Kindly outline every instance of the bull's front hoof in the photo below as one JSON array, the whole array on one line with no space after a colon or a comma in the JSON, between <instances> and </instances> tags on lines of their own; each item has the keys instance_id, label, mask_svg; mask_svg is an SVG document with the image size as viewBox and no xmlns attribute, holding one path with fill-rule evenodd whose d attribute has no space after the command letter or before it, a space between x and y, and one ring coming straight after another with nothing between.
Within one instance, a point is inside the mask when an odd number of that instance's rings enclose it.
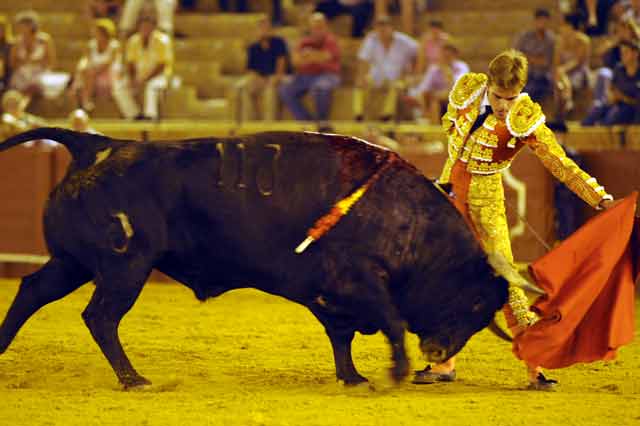
<instances>
[{"instance_id":1,"label":"bull's front hoof","mask_svg":"<svg viewBox=\"0 0 640 426\"><path fill-rule=\"evenodd\" d=\"M409 372L409 363L407 359L396 361L394 366L390 369L392 379L397 383L401 382L408 376Z\"/></svg>"},{"instance_id":2,"label":"bull's front hoof","mask_svg":"<svg viewBox=\"0 0 640 426\"><path fill-rule=\"evenodd\" d=\"M152 384L149 380L141 376L135 377L129 377L121 379L120 381L124 388L124 390L136 390Z\"/></svg>"},{"instance_id":3,"label":"bull's front hoof","mask_svg":"<svg viewBox=\"0 0 640 426\"><path fill-rule=\"evenodd\" d=\"M368 379L360 375L356 375L346 378L339 378L338 381L343 383L346 386L355 386L359 385L363 383L368 383Z\"/></svg>"}]
</instances>

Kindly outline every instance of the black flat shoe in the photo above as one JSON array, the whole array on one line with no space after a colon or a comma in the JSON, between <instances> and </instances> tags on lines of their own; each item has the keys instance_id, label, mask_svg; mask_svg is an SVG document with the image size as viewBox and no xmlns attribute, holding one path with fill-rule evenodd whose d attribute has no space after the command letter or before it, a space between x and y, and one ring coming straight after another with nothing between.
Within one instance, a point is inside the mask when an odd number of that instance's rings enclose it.
<instances>
[{"instance_id":1,"label":"black flat shoe","mask_svg":"<svg viewBox=\"0 0 640 426\"><path fill-rule=\"evenodd\" d=\"M539 373L535 381L530 383L527 389L530 390L547 391L551 391L555 390L558 384L558 380L548 379L541 373Z\"/></svg>"},{"instance_id":2,"label":"black flat shoe","mask_svg":"<svg viewBox=\"0 0 640 426\"><path fill-rule=\"evenodd\" d=\"M456 373L455 369L454 369L447 373L436 373L431 371L431 366L429 365L423 370L416 371L412 383L417 384L432 384L438 382L451 382L455 381L456 377Z\"/></svg>"}]
</instances>

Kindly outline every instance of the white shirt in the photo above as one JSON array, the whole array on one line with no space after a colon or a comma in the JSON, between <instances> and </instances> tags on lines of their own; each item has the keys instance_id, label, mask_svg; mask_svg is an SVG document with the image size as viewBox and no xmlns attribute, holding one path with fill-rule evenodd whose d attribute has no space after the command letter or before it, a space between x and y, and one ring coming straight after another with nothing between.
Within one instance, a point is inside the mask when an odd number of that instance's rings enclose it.
<instances>
[{"instance_id":1,"label":"white shirt","mask_svg":"<svg viewBox=\"0 0 640 426\"><path fill-rule=\"evenodd\" d=\"M358 53L359 59L370 64L370 75L373 80L375 85L381 85L386 81L393 81L398 80L411 65L417 55L419 45L417 41L405 34L397 31L393 31L393 39L388 49L385 48L375 30L369 34L365 39Z\"/></svg>"}]
</instances>

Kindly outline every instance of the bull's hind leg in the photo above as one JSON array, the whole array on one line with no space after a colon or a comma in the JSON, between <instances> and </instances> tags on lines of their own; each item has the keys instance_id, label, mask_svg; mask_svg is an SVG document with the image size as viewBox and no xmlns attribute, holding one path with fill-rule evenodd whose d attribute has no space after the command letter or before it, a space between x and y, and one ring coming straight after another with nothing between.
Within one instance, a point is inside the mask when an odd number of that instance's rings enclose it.
<instances>
[{"instance_id":1,"label":"bull's hind leg","mask_svg":"<svg viewBox=\"0 0 640 426\"><path fill-rule=\"evenodd\" d=\"M118 326L124 315L130 310L140 293L151 271L150 267L143 270L130 268L114 269L109 268L102 274L98 274L95 281L96 289L82 316L94 339L109 362L120 382L127 388L148 384L149 381L136 372L124 351L118 333Z\"/></svg>"},{"instance_id":2,"label":"bull's hind leg","mask_svg":"<svg viewBox=\"0 0 640 426\"><path fill-rule=\"evenodd\" d=\"M10 308L4 321L0 327L0 354L6 350L23 324L38 310L47 304L64 297L92 279L92 274L75 261L69 258L59 258L53 257L40 270L23 278L18 292Z\"/></svg>"}]
</instances>

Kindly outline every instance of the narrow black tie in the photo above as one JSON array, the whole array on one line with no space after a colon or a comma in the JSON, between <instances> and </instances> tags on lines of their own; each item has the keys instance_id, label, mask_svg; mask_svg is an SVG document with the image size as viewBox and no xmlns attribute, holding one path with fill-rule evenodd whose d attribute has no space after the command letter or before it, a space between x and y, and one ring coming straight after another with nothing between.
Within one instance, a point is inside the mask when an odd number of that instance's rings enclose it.
<instances>
[{"instance_id":1,"label":"narrow black tie","mask_svg":"<svg viewBox=\"0 0 640 426\"><path fill-rule=\"evenodd\" d=\"M483 113L479 114L472 126L469 133L471 135L476 130L483 125L483 124L488 116L492 113L492 109L490 105L485 105L485 110Z\"/></svg>"}]
</instances>

